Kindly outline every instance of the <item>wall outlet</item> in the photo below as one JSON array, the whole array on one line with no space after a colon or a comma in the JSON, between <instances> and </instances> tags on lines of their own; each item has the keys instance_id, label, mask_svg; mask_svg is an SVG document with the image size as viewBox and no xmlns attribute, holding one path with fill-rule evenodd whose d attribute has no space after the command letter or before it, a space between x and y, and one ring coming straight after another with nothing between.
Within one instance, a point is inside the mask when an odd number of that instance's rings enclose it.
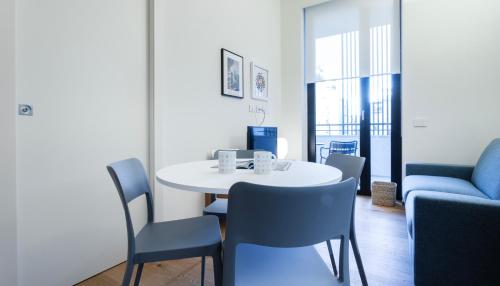
<instances>
[{"instance_id":1,"label":"wall outlet","mask_svg":"<svg viewBox=\"0 0 500 286\"><path fill-rule=\"evenodd\" d=\"M32 105L24 104L19 104L18 107L18 115L27 116L33 116L33 107Z\"/></svg>"},{"instance_id":2,"label":"wall outlet","mask_svg":"<svg viewBox=\"0 0 500 286\"><path fill-rule=\"evenodd\" d=\"M256 106L249 105L249 111L250 113L261 114L265 114L266 112L265 108L260 106L254 105Z\"/></svg>"}]
</instances>

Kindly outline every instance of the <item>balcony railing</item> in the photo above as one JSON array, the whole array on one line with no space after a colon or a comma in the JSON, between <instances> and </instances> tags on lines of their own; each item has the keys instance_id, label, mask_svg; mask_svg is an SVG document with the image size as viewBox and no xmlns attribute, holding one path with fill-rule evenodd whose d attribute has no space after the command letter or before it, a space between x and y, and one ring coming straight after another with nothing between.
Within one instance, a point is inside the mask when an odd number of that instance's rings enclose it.
<instances>
[{"instance_id":1,"label":"balcony railing","mask_svg":"<svg viewBox=\"0 0 500 286\"><path fill-rule=\"evenodd\" d=\"M360 131L360 123L347 123L345 124L316 124L316 136L358 136ZM391 123L370 123L370 132L372 136L389 136L391 133Z\"/></svg>"}]
</instances>

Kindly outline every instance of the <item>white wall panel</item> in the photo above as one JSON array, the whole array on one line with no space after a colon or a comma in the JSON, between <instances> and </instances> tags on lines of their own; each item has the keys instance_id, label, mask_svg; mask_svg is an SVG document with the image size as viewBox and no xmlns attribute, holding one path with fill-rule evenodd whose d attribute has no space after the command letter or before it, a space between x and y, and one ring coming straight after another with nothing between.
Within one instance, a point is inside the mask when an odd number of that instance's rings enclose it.
<instances>
[{"instance_id":1,"label":"white wall panel","mask_svg":"<svg viewBox=\"0 0 500 286\"><path fill-rule=\"evenodd\" d=\"M124 260L126 255L126 238L124 214L118 195L106 169L107 163L135 156L147 164L148 145L147 34L147 2L127 0L79 0L75 1L53 0L18 0L17 5L17 82L18 102L34 104L34 117L17 117L17 145L19 213L19 285L64 286L71 285L106 269ZM144 205L135 209L144 212Z\"/></svg>"}]
</instances>

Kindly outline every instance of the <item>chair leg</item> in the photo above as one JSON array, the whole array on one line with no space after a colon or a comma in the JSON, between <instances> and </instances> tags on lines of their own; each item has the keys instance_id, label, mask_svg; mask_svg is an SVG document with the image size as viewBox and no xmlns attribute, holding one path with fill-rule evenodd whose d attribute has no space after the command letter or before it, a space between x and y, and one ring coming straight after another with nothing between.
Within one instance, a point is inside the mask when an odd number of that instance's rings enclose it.
<instances>
[{"instance_id":1,"label":"chair leg","mask_svg":"<svg viewBox=\"0 0 500 286\"><path fill-rule=\"evenodd\" d=\"M134 265L130 259L129 259L126 264L126 267L123 279L122 286L129 286L132 276L134 268Z\"/></svg>"},{"instance_id":2,"label":"chair leg","mask_svg":"<svg viewBox=\"0 0 500 286\"><path fill-rule=\"evenodd\" d=\"M368 285L366 276L362 262L357 242L355 227L356 201L356 197L353 202L351 221L351 224L349 236L349 240L350 240L358 269L358 270L362 283L363 286L367 286Z\"/></svg>"},{"instance_id":3,"label":"chair leg","mask_svg":"<svg viewBox=\"0 0 500 286\"><path fill-rule=\"evenodd\" d=\"M368 285L366 276L361 258L358 246L354 228L352 227L350 232L350 239L354 254L359 273L362 283L363 286L367 286Z\"/></svg>"},{"instance_id":4,"label":"chair leg","mask_svg":"<svg viewBox=\"0 0 500 286\"><path fill-rule=\"evenodd\" d=\"M206 258L207 257L203 256L201 262L201 286L204 286L205 270Z\"/></svg>"},{"instance_id":5,"label":"chair leg","mask_svg":"<svg viewBox=\"0 0 500 286\"><path fill-rule=\"evenodd\" d=\"M222 286L223 274L222 256L219 250L212 258L213 258L214 274L214 278L215 286Z\"/></svg>"},{"instance_id":6,"label":"chair leg","mask_svg":"<svg viewBox=\"0 0 500 286\"><path fill-rule=\"evenodd\" d=\"M342 283L344 283L341 285L350 285L349 270L349 241L345 236L341 237L340 247L339 262L339 273L338 280Z\"/></svg>"},{"instance_id":7,"label":"chair leg","mask_svg":"<svg viewBox=\"0 0 500 286\"><path fill-rule=\"evenodd\" d=\"M144 264L142 263L138 265L138 269L137 270L135 279L134 286L139 286L140 281L143 269Z\"/></svg>"},{"instance_id":8,"label":"chair leg","mask_svg":"<svg viewBox=\"0 0 500 286\"><path fill-rule=\"evenodd\" d=\"M332 266L333 270L335 276L338 276L338 273L335 261L333 250L331 245L331 241L329 240L326 241L329 253Z\"/></svg>"}]
</instances>

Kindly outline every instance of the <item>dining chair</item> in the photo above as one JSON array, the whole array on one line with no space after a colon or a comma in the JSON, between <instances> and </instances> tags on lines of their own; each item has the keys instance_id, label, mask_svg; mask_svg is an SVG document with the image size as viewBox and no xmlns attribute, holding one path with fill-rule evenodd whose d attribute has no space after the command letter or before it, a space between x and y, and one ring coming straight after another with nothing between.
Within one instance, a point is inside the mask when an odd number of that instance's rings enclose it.
<instances>
[{"instance_id":1,"label":"dining chair","mask_svg":"<svg viewBox=\"0 0 500 286\"><path fill-rule=\"evenodd\" d=\"M207 216L164 222L155 223L153 210L152 195L145 170L141 162L135 158L112 163L106 167L112 178L116 187L124 209L127 230L128 246L127 262L122 284L124 286L130 284L135 264L138 264L134 285L139 285L144 263L195 257L200 257L211 256L213 260L215 281L215 285L222 285L221 236L218 218L214 216ZM147 205L147 224L135 235L128 203L144 195ZM204 284L205 263L202 263L202 270L201 285Z\"/></svg>"},{"instance_id":2,"label":"dining chair","mask_svg":"<svg viewBox=\"0 0 500 286\"><path fill-rule=\"evenodd\" d=\"M326 160L325 164L341 170L343 180L350 178L354 178L356 182L355 190L357 191L357 187L359 183L360 177L364 167L365 162L365 158L341 154L331 154ZM351 227L349 239L353 249L354 255L363 286L367 286L368 284L362 261L357 242L355 227L355 204L356 200L354 196L352 203ZM328 239L327 244L331 260L335 273L336 271L336 267L331 243Z\"/></svg>"},{"instance_id":3,"label":"dining chair","mask_svg":"<svg viewBox=\"0 0 500 286\"><path fill-rule=\"evenodd\" d=\"M211 194L210 204L204 208L203 213L205 215L215 215L221 219L225 219L227 212L227 207L228 203L226 198L217 198L216 194ZM237 150L230 150L232 151L236 151L236 159L253 159L255 150L247 150L239 149ZM217 161L219 151L225 151L223 150L217 150L214 152L213 159Z\"/></svg>"},{"instance_id":4,"label":"dining chair","mask_svg":"<svg viewBox=\"0 0 500 286\"><path fill-rule=\"evenodd\" d=\"M229 151L236 151L236 158L239 159L253 159L254 154L255 150L236 149L234 150L226 150ZM216 150L213 155L213 159L216 160L218 159L218 153L221 151L227 151L223 149L219 149L221 150Z\"/></svg>"},{"instance_id":5,"label":"dining chair","mask_svg":"<svg viewBox=\"0 0 500 286\"><path fill-rule=\"evenodd\" d=\"M326 160L328 156L332 154L340 154L351 155L355 156L358 148L358 142L356 141L331 141L328 147L321 147L320 150L320 162L321 164L325 158ZM327 157L323 156L323 150L328 150L328 152Z\"/></svg>"},{"instance_id":6,"label":"dining chair","mask_svg":"<svg viewBox=\"0 0 500 286\"><path fill-rule=\"evenodd\" d=\"M309 187L282 187L264 186L241 182L232 186L229 192L226 237L224 244L224 255L223 286L242 286L257 285L261 286L282 285L292 286L299 285L349 285L349 246L346 241L349 237L350 224L352 211L352 201L355 195L355 179L350 179L342 183ZM339 275L334 275L318 253L314 245L332 239L341 239Z\"/></svg>"}]
</instances>

